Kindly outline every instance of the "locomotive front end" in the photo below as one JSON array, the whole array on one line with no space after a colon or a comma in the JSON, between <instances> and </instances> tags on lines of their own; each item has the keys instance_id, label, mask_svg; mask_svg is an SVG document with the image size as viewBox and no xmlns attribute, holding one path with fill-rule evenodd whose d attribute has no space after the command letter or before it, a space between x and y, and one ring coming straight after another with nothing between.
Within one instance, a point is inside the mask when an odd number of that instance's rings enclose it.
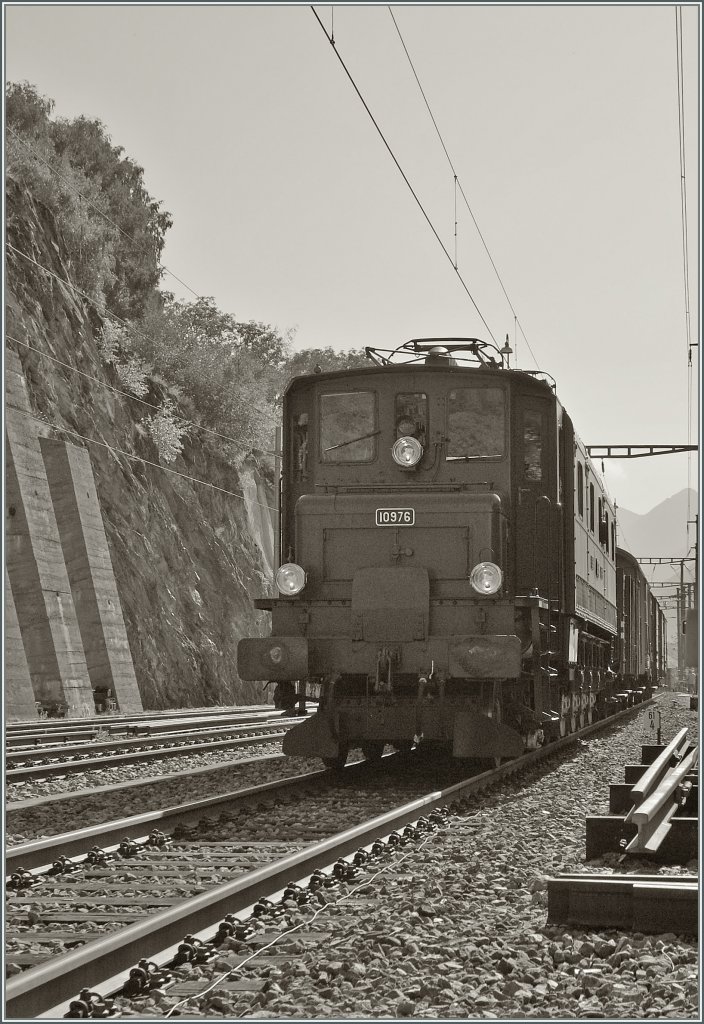
<instances>
[{"instance_id":1,"label":"locomotive front end","mask_svg":"<svg viewBox=\"0 0 704 1024\"><path fill-rule=\"evenodd\" d=\"M445 747L458 757L512 757L522 752L526 738L502 720L503 686L521 675L522 643L516 633L509 539L510 514L509 389L505 372L428 364L419 367L393 366L300 378L290 386L285 403L284 464L282 482L282 564L277 574L278 597L256 602L272 611L272 637L241 640L237 664L241 677L295 685L297 701L312 693L321 696L317 713L285 734L285 754L322 757L329 764L344 763L348 750L360 746L368 758L379 757L386 743L409 749L416 738Z\"/></svg>"}]
</instances>

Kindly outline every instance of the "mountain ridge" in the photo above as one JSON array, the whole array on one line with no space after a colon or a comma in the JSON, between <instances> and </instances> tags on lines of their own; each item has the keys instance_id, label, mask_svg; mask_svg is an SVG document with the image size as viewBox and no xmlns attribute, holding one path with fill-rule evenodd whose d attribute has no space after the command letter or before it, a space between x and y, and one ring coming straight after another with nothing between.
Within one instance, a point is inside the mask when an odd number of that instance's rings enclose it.
<instances>
[{"instance_id":1,"label":"mountain ridge","mask_svg":"<svg viewBox=\"0 0 704 1024\"><path fill-rule=\"evenodd\" d=\"M698 504L698 492L692 488L685 488L656 505L644 514L635 513L623 507L618 508L619 545L638 557L671 557L680 558L686 556L693 541L693 531L689 531L687 526L688 510L692 518L697 514Z\"/></svg>"}]
</instances>

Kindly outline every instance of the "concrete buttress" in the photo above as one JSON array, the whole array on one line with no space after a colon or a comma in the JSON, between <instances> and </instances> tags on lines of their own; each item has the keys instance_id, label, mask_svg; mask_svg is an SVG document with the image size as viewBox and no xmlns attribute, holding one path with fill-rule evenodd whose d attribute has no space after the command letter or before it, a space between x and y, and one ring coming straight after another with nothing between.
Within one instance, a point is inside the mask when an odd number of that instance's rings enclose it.
<instances>
[{"instance_id":1,"label":"concrete buttress","mask_svg":"<svg viewBox=\"0 0 704 1024\"><path fill-rule=\"evenodd\" d=\"M46 704L64 704L75 714L94 711L94 703L87 666L39 441L41 423L32 414L21 365L16 353L6 349L6 564L35 699Z\"/></svg>"}]
</instances>

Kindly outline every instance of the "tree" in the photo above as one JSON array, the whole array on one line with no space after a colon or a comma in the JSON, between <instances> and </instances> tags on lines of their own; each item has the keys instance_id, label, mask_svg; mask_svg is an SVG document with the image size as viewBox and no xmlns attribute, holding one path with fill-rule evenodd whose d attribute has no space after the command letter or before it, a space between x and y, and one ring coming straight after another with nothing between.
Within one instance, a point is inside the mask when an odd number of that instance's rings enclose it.
<instances>
[{"instance_id":1,"label":"tree","mask_svg":"<svg viewBox=\"0 0 704 1024\"><path fill-rule=\"evenodd\" d=\"M103 302L118 316L129 319L142 315L158 285L161 276L160 261L166 231L172 224L170 216L149 194L143 184L143 169L125 155L122 147L113 146L102 122L85 118L51 120L53 101L40 95L29 82L9 83L6 88L8 197L11 183L24 187L51 211L66 242L76 285ZM8 201L8 226L12 226L12 208Z\"/></svg>"},{"instance_id":2,"label":"tree","mask_svg":"<svg viewBox=\"0 0 704 1024\"><path fill-rule=\"evenodd\" d=\"M293 354L287 361L284 367L286 382L296 376L314 372L317 366L324 372L357 368L371 365L363 349L353 349L342 351L337 351L329 347L321 349L304 349Z\"/></svg>"}]
</instances>

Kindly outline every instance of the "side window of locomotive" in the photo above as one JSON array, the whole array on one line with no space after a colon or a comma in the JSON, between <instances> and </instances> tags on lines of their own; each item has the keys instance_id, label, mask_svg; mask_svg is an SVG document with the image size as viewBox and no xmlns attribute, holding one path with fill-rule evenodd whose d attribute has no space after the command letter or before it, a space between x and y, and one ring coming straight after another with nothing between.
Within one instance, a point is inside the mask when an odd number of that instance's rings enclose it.
<instances>
[{"instance_id":1,"label":"side window of locomotive","mask_svg":"<svg viewBox=\"0 0 704 1024\"><path fill-rule=\"evenodd\" d=\"M377 439L378 434L375 396L374 392L346 392L335 394L322 394L320 400L320 445L321 461L333 463L360 463L373 461L376 457Z\"/></svg>"},{"instance_id":2,"label":"side window of locomotive","mask_svg":"<svg viewBox=\"0 0 704 1024\"><path fill-rule=\"evenodd\" d=\"M594 504L594 488L593 484L590 484L589 489L589 527L591 532L594 533L594 528L595 518L594 511L595 513Z\"/></svg>"},{"instance_id":3,"label":"side window of locomotive","mask_svg":"<svg viewBox=\"0 0 704 1024\"><path fill-rule=\"evenodd\" d=\"M501 458L505 453L505 410L504 391L500 388L474 388L457 389L449 392L447 427L448 441L446 459Z\"/></svg>"},{"instance_id":4,"label":"side window of locomotive","mask_svg":"<svg viewBox=\"0 0 704 1024\"><path fill-rule=\"evenodd\" d=\"M534 410L525 410L523 417L523 451L524 477L525 481L537 482L542 480L542 419L540 413Z\"/></svg>"},{"instance_id":5,"label":"side window of locomotive","mask_svg":"<svg viewBox=\"0 0 704 1024\"><path fill-rule=\"evenodd\" d=\"M584 516L584 474L581 462L577 462L577 492L578 514L582 519Z\"/></svg>"},{"instance_id":6,"label":"side window of locomotive","mask_svg":"<svg viewBox=\"0 0 704 1024\"><path fill-rule=\"evenodd\" d=\"M616 547L615 538L616 530L615 523L616 522L612 521L611 528L611 554L613 560L616 556Z\"/></svg>"},{"instance_id":7,"label":"side window of locomotive","mask_svg":"<svg viewBox=\"0 0 704 1024\"><path fill-rule=\"evenodd\" d=\"M308 413L299 413L293 415L292 428L293 458L293 467L294 479L299 482L306 481L308 474Z\"/></svg>"},{"instance_id":8,"label":"side window of locomotive","mask_svg":"<svg viewBox=\"0 0 704 1024\"><path fill-rule=\"evenodd\" d=\"M427 430L428 426L427 397L426 393L398 393L395 400L395 438L406 436L414 436L425 449L426 446Z\"/></svg>"}]
</instances>

